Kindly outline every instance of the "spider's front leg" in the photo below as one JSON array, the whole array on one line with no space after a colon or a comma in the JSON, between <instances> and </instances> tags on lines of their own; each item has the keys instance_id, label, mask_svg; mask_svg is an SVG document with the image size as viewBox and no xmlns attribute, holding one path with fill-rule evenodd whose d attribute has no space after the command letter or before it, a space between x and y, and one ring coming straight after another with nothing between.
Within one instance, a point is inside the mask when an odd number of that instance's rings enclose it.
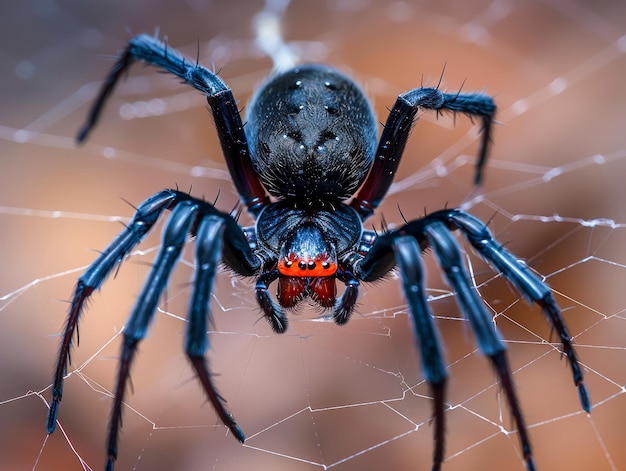
<instances>
[{"instance_id":1,"label":"spider's front leg","mask_svg":"<svg viewBox=\"0 0 626 471\"><path fill-rule=\"evenodd\" d=\"M208 397L221 420L231 431L238 440L243 443L245 439L244 434L225 407L224 400L218 393L212 380L205 356L209 344L207 334L210 321L210 299L216 270L219 263L225 226L224 221L220 216L210 215L202 220L199 226L196 238L196 269L187 330L185 349L187 355Z\"/></svg>"},{"instance_id":2,"label":"spider's front leg","mask_svg":"<svg viewBox=\"0 0 626 471\"><path fill-rule=\"evenodd\" d=\"M432 391L435 427L434 436L433 470L439 470L444 457L444 399L447 374L439 338L427 300L423 284L423 274L421 251L428 247L432 247L454 291L461 310L470 322L481 351L490 358L503 387L519 432L524 457L529 471L534 470L530 442L513 383L506 355L506 348L484 304L476 291L471 285L468 274L461 259L460 250L449 229L443 222L429 216L407 224L398 230L388 232L378 237L363 260L355 266L359 278L365 281L373 281L386 273L394 259L399 268L416 342L421 352L422 369Z\"/></svg>"},{"instance_id":3,"label":"spider's front leg","mask_svg":"<svg viewBox=\"0 0 626 471\"><path fill-rule=\"evenodd\" d=\"M164 230L162 246L131 315L124 329L122 350L109 429L107 448L108 453L107 470L112 470L117 454L117 441L121 421L122 405L130 369L138 344L143 338L154 316L159 299L168 281L171 272L177 261L188 234L197 235L197 265L187 333L186 352L208 397L220 418L240 441L244 440L243 434L224 406L224 401L216 390L204 357L208 344L206 334L210 316L209 301L216 265L220 259L240 275L249 276L259 273L261 263L250 247L242 230L231 216L220 212L210 204L193 198L189 195L175 190L164 190L144 201L138 208L131 222L101 254L78 281L60 348L47 423L48 434L54 431L73 337L85 303L93 291L99 288L107 277L132 249L142 240L165 210L173 210Z\"/></svg>"},{"instance_id":4,"label":"spider's front leg","mask_svg":"<svg viewBox=\"0 0 626 471\"><path fill-rule=\"evenodd\" d=\"M120 358L117 382L114 392L114 398L108 434L107 450L108 454L106 471L113 471L113 466L118 454L117 443L122 413L122 405L126 389L126 385L138 343L144 338L155 314L159 299L167 283L172 270L178 260L187 236L193 225L197 216L198 206L189 201L185 201L175 207L163 233L163 243L144 286L138 298L132 313L124 328L122 352Z\"/></svg>"},{"instance_id":5,"label":"spider's front leg","mask_svg":"<svg viewBox=\"0 0 626 471\"><path fill-rule=\"evenodd\" d=\"M433 471L439 471L444 457L445 420L444 407L447 373L443 358L443 350L431 311L428 305L426 292L424 286L424 272L421 253L424 247L415 237L395 232L388 232L377 237L364 258L355 257L350 265L358 279L365 282L375 281L383 277L396 265L398 266L405 296L409 307L409 321L413 331L415 343L419 349L423 374L430 387L433 398L434 439Z\"/></svg>"},{"instance_id":6,"label":"spider's front leg","mask_svg":"<svg viewBox=\"0 0 626 471\"><path fill-rule=\"evenodd\" d=\"M425 225L424 230L441 266L444 270L448 282L455 292L458 305L463 313L469 320L481 351L491 360L505 394L518 430L523 455L528 471L534 471L535 467L531 449L530 440L515 389L506 353L506 347L496 326L484 303L475 288L471 285L469 275L462 261L460 248L448 228L443 222L435 221Z\"/></svg>"},{"instance_id":7,"label":"spider's front leg","mask_svg":"<svg viewBox=\"0 0 626 471\"><path fill-rule=\"evenodd\" d=\"M550 287L543 282L524 264L518 260L495 240L484 223L473 216L458 209L450 209L436 212L408 223L397 230L385 234L378 239L360 266L373 270L386 265L391 255L391 247L404 237L411 236L422 249L432 247L449 283L453 288L462 311L470 321L481 351L491 359L509 403L511 411L517 425L528 470L534 470L529 438L515 391L505 350L505 346L483 302L470 282L469 276L462 262L460 248L450 231L458 229L488 263L501 272L505 278L516 286L520 293L543 308L544 312L558 335L570 365L582 407L588 413L591 409L591 402L583 378L583 374L568 331ZM414 306L405 287L413 317L420 306ZM406 270L402 268L397 249L395 254L404 279Z\"/></svg>"},{"instance_id":8,"label":"spider's front leg","mask_svg":"<svg viewBox=\"0 0 626 471\"><path fill-rule=\"evenodd\" d=\"M438 219L455 229L459 229L478 252L485 260L502 273L504 277L515 285L519 292L530 300L541 306L547 318L559 336L564 352L568 359L572 372L574 383L578 387L579 398L582 408L587 412L591 411L591 401L585 383L577 355L572 343L570 334L549 286L538 278L525 264L516 258L494 239L491 233L484 223L474 216L459 210L445 210L429 215L434 219Z\"/></svg>"},{"instance_id":9,"label":"spider's front leg","mask_svg":"<svg viewBox=\"0 0 626 471\"><path fill-rule=\"evenodd\" d=\"M47 430L49 434L55 430L59 404L62 398L64 377L67 371L72 343L83 309L84 304L94 291L99 288L107 277L123 260L130 251L142 240L159 218L163 211L177 204L182 194L169 190L164 190L145 200L137 209L132 221L99 256L79 279L74 293L59 352L52 388L52 395L47 422Z\"/></svg>"},{"instance_id":10,"label":"spider's front leg","mask_svg":"<svg viewBox=\"0 0 626 471\"><path fill-rule=\"evenodd\" d=\"M401 276L404 291L411 315L409 317L416 341L419 347L424 376L430 387L433 397L434 431L433 471L439 471L444 457L445 426L444 403L447 379L446 367L443 361L443 351L432 313L429 308L424 283L424 272L421 257L420 248L416 240L410 236L401 236L393 239L393 248Z\"/></svg>"},{"instance_id":11,"label":"spider's front leg","mask_svg":"<svg viewBox=\"0 0 626 471\"><path fill-rule=\"evenodd\" d=\"M159 253L124 331L124 339L109 429L107 471L112 471L117 454L117 440L121 423L122 405L131 365L138 343L143 339L156 311L158 301L166 286L171 272L180 254L189 233L196 234L196 266L185 345L185 351L210 401L219 417L241 443L245 436L225 406L225 401L216 390L205 356L209 345L207 335L211 315L209 303L216 269L220 260L242 275L257 274L261 264L248 245L242 230L230 215L217 211L211 204L190 198L175 207L163 233L163 242Z\"/></svg>"}]
</instances>

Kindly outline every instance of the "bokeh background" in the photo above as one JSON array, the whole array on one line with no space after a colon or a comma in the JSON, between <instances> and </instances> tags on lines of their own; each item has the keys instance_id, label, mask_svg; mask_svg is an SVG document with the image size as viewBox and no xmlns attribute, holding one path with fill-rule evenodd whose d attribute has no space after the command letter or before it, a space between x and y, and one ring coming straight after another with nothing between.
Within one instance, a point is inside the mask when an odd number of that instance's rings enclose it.
<instances>
[{"instance_id":1,"label":"bokeh background","mask_svg":"<svg viewBox=\"0 0 626 471\"><path fill-rule=\"evenodd\" d=\"M443 89L483 90L495 97L500 108L492 155L483 187L471 188L477 131L466 118L424 115L413 134L391 193L368 226L380 227L380 213L389 224L401 222L398 205L408 219L445 206L461 205L487 222L499 239L551 283L576 341L594 406L591 416L581 411L570 375L542 315L468 251L473 276L504 335L539 469L626 470L625 434L626 330L624 288L626 280L625 135L626 5L621 1L546 0L420 1L335 0L318 2L292 1L278 18L288 49L303 61L325 61L353 75L371 96L381 122L398 94L423 83L437 84L445 64ZM56 433L46 437L45 419L56 352L74 281L132 215L132 206L164 187L180 186L230 209L237 204L202 95L153 70L137 65L117 90L88 144L77 148L72 139L115 54L134 33L160 31L172 46L218 70L243 105L272 68L272 60L258 47L255 17L268 6L261 1L33 1L3 3L0 9L0 95L0 470L100 469L104 463L104 446L121 331L160 241L157 229L94 298L81 324L80 347L74 349ZM284 336L273 335L255 305L251 282L221 274L213 301L214 322L210 360L222 393L249 439L243 447L228 435L203 397L181 351L194 251L187 249L134 366L125 414L117 469L158 470L296 470L429 469L432 451L431 402L407 324L406 309L397 280L363 287L358 312L346 327L319 321L319 312L301 310ZM488 362L476 350L471 332L431 257L427 257L431 305L442 333L450 373L446 471L476 469L525 470L508 410Z\"/></svg>"}]
</instances>

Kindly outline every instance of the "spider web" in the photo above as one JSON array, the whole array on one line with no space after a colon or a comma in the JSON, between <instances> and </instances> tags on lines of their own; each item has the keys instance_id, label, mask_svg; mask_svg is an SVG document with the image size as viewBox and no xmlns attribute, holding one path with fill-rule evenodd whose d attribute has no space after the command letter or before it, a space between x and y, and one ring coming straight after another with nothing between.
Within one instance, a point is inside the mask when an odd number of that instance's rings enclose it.
<instances>
[{"instance_id":1,"label":"spider web","mask_svg":"<svg viewBox=\"0 0 626 471\"><path fill-rule=\"evenodd\" d=\"M487 222L500 241L542 275L554 289L576 343L594 406L590 416L581 411L574 385L540 310L528 304L469 251L467 258L474 280L504 335L539 469L626 470L623 420L626 409L626 323L623 291L626 280L626 195L621 181L626 173L623 77L626 70L626 5L620 1L565 1L387 2L371 0L339 0L332 2L251 2L245 6L226 1L148 2L82 2L69 4L41 1L1 6L4 73L2 77L0 203L0 326L0 451L3 469L98 469L104 464L104 444L122 328L160 242L158 227L93 299L81 325L80 347L74 349L56 433L47 437L44 424L58 342L75 280L134 212L121 198L136 204L160 189L178 184L228 210L237 203L203 99L171 78L137 66L118 88L90 142L77 149L72 138L112 60L104 55L120 49L129 34L160 29L173 46L194 58L199 45L200 63L217 68L243 105L273 64L288 65L292 60L329 62L351 73L373 98L380 121L399 93L425 82L435 85L445 64L444 89L483 89L495 96L500 108L493 150L483 188L471 189L477 130L463 118L423 116L413 134L392 190L371 224L402 221L397 206L408 219L442 207L460 205ZM307 310L292 317L289 332L277 337L260 318L250 283L220 273L214 297L210 360L221 391L249 440L242 446L229 436L202 395L181 351L193 256L190 243L134 365L116 469L315 470L406 469L429 468L432 453L431 398L422 377L399 285L395 279L362 288L358 311L348 325L340 328ZM447 405L447 459L443 469L524 469L518 439L489 363L477 351L470 331L431 257L426 257L431 303L445 345L450 377Z\"/></svg>"}]
</instances>

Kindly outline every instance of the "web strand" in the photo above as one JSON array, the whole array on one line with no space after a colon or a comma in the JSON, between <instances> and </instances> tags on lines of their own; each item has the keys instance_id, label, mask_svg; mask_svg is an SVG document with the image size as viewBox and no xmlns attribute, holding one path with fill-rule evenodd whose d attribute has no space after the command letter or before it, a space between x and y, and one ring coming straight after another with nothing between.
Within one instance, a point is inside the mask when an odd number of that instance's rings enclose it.
<instances>
[{"instance_id":1,"label":"web strand","mask_svg":"<svg viewBox=\"0 0 626 471\"><path fill-rule=\"evenodd\" d=\"M264 10L233 11L225 3L193 1L155 11L145 3L132 9L98 11L99 19L60 5L6 7L6 18L26 18L31 36L25 37L24 26L7 25L4 32L19 40L5 56L9 62L0 125L2 155L0 212L3 267L0 285L0 342L4 347L0 404L5 450L3 458L11 469L101 469L120 333L158 248L160 227L128 259L93 299L80 324L80 346L73 348L57 432L47 438L44 425L54 358L74 281L133 213L122 198L136 204L160 189L177 185L212 201L219 190L218 207L226 211L238 204L202 97L162 74L139 68L120 84L91 141L77 149L72 139L111 61L108 56L124 45L127 25L137 34L158 24L170 43L209 68L214 64L242 106L269 70L295 62L326 61L352 74L372 97L381 122L398 94L412 87L437 83L444 63L443 91L478 89L494 95L499 107L492 154L481 189L472 189L473 162L480 130L452 117L423 114L413 132L395 183L372 223L379 228L381 214L391 227L408 219L445 207L459 206L487 222L497 239L544 278L555 292L581 360L593 405L591 416L582 411L559 345L539 310L531 307L465 247L473 280L505 338L538 469L588 469L613 471L626 468L623 435L626 347L626 304L622 295L626 279L626 217L623 182L626 171L626 140L623 129L626 17L621 2L602 2L592 9L581 2L522 2L495 0L479 10L441 5L417 8L409 2L345 1L309 6L307 2L268 2ZM278 469L303 470L412 469L417 463L427 467L432 456L431 396L412 343L400 285L393 277L379 285L364 286L354 317L341 328L311 309L291 316L289 333L277 337L259 317L251 284L219 271L212 301L214 314L209 361L221 393L249 438L243 447L230 437L205 401L181 350L194 258L187 252L173 276L151 332L138 353L125 408L118 469ZM439 278L438 268L427 259L429 300L443 338L450 381L446 405L447 449L443 469L524 469L516 432L494 373L476 348L468 323L456 310L452 292Z\"/></svg>"}]
</instances>

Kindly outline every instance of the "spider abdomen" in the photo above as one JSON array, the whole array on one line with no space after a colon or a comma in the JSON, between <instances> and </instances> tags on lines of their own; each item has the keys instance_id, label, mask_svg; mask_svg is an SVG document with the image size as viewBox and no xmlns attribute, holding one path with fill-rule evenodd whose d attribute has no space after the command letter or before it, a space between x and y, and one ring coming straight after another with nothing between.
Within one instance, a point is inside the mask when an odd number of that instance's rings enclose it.
<instances>
[{"instance_id":1,"label":"spider abdomen","mask_svg":"<svg viewBox=\"0 0 626 471\"><path fill-rule=\"evenodd\" d=\"M349 78L330 67L312 64L294 68L274 76L263 85L252 99L248 109L246 132L253 164L263 184L270 194L280 199L295 198L310 204L348 199L364 181L374 156L377 137L376 121L370 104L360 88Z\"/></svg>"}]
</instances>

